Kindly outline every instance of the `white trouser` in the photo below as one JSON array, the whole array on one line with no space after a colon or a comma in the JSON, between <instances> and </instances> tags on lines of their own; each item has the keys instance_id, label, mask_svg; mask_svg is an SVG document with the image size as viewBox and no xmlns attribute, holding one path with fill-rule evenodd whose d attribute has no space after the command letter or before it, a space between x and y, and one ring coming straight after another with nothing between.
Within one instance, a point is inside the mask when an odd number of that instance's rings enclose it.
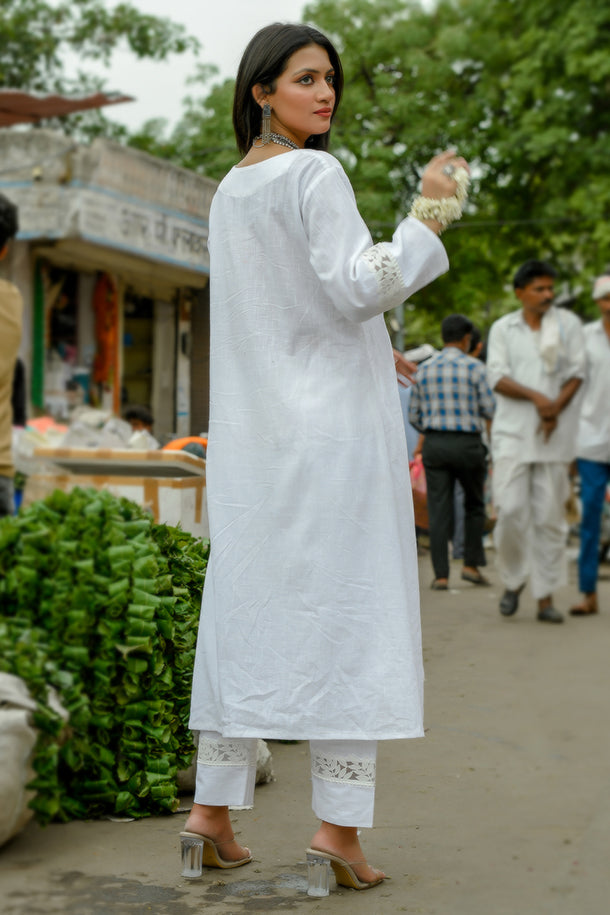
<instances>
[{"instance_id":1,"label":"white trouser","mask_svg":"<svg viewBox=\"0 0 610 915\"><path fill-rule=\"evenodd\" d=\"M377 741L311 740L310 745L312 785L312 806L316 817L327 822L344 826L371 827L373 823ZM248 807L253 805L256 773L257 738L226 738L212 732L199 732L195 803L204 805Z\"/></svg>"},{"instance_id":2,"label":"white trouser","mask_svg":"<svg viewBox=\"0 0 610 915\"><path fill-rule=\"evenodd\" d=\"M503 458L494 462L492 476L493 498L497 514L497 521L493 535L499 574L505 588L516 591L529 577L533 596L536 600L549 596L554 590L567 582L566 553L567 523L565 517L565 505L569 491L567 465L561 462L517 463L513 459Z\"/></svg>"}]
</instances>

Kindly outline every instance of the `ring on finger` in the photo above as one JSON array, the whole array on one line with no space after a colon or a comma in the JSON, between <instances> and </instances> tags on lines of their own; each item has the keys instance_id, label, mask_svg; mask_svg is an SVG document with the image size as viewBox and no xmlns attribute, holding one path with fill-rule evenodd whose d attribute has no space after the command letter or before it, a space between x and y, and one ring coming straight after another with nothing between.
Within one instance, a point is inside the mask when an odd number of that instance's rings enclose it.
<instances>
[{"instance_id":1,"label":"ring on finger","mask_svg":"<svg viewBox=\"0 0 610 915\"><path fill-rule=\"evenodd\" d=\"M442 169L442 173L449 177L453 176L456 170L455 166L451 164L446 164Z\"/></svg>"}]
</instances>

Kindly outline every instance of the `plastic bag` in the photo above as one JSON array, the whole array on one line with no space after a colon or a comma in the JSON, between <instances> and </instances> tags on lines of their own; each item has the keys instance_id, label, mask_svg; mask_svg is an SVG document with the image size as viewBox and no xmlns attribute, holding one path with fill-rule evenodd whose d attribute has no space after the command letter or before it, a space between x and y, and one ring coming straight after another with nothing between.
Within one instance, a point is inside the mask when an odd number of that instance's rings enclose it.
<instances>
[{"instance_id":1,"label":"plastic bag","mask_svg":"<svg viewBox=\"0 0 610 915\"><path fill-rule=\"evenodd\" d=\"M427 489L425 473L422 456L419 453L409 465L414 509L415 527L423 531L428 531L429 523L427 501Z\"/></svg>"}]
</instances>

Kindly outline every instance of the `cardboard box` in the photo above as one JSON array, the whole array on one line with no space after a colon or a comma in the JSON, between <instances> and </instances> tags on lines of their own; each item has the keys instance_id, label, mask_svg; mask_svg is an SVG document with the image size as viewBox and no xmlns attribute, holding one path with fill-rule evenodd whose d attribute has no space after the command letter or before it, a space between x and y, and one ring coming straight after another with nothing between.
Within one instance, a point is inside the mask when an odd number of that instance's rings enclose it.
<instances>
[{"instance_id":1,"label":"cardboard box","mask_svg":"<svg viewBox=\"0 0 610 915\"><path fill-rule=\"evenodd\" d=\"M187 453L155 451L145 452L99 449L38 448L34 455L47 461L61 469L28 476L23 499L24 507L47 496L56 489L69 492L76 487L102 489L131 500L150 511L157 522L175 526L180 524L183 529L196 536L209 538L209 529L205 485L205 461Z\"/></svg>"}]
</instances>

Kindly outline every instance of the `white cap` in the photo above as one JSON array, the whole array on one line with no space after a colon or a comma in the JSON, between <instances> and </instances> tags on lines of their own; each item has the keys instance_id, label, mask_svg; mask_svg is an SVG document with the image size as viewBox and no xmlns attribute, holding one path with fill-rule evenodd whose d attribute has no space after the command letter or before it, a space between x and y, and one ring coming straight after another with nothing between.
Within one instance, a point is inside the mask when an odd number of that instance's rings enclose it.
<instances>
[{"instance_id":1,"label":"white cap","mask_svg":"<svg viewBox=\"0 0 610 915\"><path fill-rule=\"evenodd\" d=\"M609 294L610 294L610 276L606 275L598 277L595 281L592 296L595 301Z\"/></svg>"},{"instance_id":2,"label":"white cap","mask_svg":"<svg viewBox=\"0 0 610 915\"><path fill-rule=\"evenodd\" d=\"M437 352L431 344L425 343L417 347L406 351L403 354L406 359L412 362L419 364L429 358Z\"/></svg>"}]
</instances>

